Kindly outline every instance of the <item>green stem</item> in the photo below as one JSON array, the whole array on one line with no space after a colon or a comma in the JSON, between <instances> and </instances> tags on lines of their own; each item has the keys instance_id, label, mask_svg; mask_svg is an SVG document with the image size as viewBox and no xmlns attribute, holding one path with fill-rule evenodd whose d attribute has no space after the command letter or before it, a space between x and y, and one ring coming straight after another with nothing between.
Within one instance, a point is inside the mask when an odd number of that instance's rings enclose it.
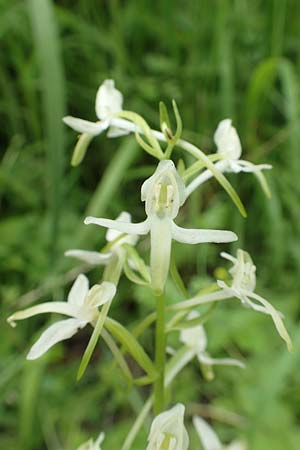
<instances>
[{"instance_id":1,"label":"green stem","mask_svg":"<svg viewBox=\"0 0 300 450\"><path fill-rule=\"evenodd\" d=\"M164 379L165 373L166 351L165 319L165 301L163 293L162 295L156 296L156 304L157 316L156 320L155 341L155 363L157 371L159 375L158 379L154 382L154 414L157 415L164 410Z\"/></svg>"}]
</instances>

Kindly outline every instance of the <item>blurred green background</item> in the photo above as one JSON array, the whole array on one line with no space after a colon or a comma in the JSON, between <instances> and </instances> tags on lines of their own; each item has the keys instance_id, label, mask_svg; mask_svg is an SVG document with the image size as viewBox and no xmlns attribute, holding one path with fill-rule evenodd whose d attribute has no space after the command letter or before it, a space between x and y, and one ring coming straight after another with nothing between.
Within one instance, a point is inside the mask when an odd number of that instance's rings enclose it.
<instances>
[{"instance_id":1,"label":"blurred green background","mask_svg":"<svg viewBox=\"0 0 300 450\"><path fill-rule=\"evenodd\" d=\"M244 309L234 300L218 307L207 327L210 353L216 357L224 355L243 356L247 361L247 369L218 368L213 382L205 382L196 363L185 369L172 388L172 402L181 401L187 405L187 419L196 412L210 419L225 443L238 436L247 439L249 450L298 450L300 441L299 330L300 206L300 96L300 3L296 0L126 0L60 0L0 0L0 86L1 152L0 175L1 336L0 347L0 447L7 450L71 450L103 429L107 436L103 449L119 448L144 398L130 395L104 344L99 344L87 373L80 383L75 382L76 371L91 332L87 329L36 362L26 362L25 355L47 319L40 317L23 322L14 331L4 321L11 312L40 300L62 298L77 270L76 264L63 258L64 250L70 248L101 248L104 242L104 232L94 227L85 230L82 220L86 214L115 216L125 209L131 211L136 222L145 216L139 197L139 186L152 169L154 161L137 148L132 138L108 139L103 135L93 141L83 164L74 170L68 165L77 135L62 124L61 117L67 113L94 121L94 100L98 85L106 78L113 78L124 95L124 107L142 114L153 127L158 128L158 101L176 99L184 121L184 136L208 151L214 150L212 136L219 120L231 116L241 136L244 158L256 163L272 163L274 168L267 176L273 194L271 200L266 199L253 176L245 174L228 176L247 207L248 219L242 219L222 189L212 180L194 195L181 213L185 225L233 229L240 237L239 246L250 252L257 265L259 291L283 312L295 346L294 353L288 354L268 317ZM177 246L173 249L191 293L208 282L215 268L222 264L217 246ZM153 309L153 305L144 293L124 280L111 314L129 325ZM146 448L146 428L135 444L134 450ZM191 428L192 449L201 447ZM151 353L151 336L146 336L144 343ZM96 270L90 277L97 280Z\"/></svg>"}]
</instances>

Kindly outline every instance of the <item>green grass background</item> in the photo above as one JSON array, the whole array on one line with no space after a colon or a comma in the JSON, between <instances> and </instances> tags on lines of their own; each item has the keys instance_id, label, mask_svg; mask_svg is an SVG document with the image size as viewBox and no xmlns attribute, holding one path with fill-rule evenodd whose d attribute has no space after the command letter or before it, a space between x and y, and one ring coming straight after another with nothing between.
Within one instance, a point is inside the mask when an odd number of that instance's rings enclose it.
<instances>
[{"instance_id":1,"label":"green grass background","mask_svg":"<svg viewBox=\"0 0 300 450\"><path fill-rule=\"evenodd\" d=\"M36 362L25 362L26 351L39 334L46 318L32 319L19 324L15 331L4 320L14 310L44 299L62 299L74 275L75 264L62 258L63 251L68 248L101 248L104 242L103 230L83 226L82 218L87 214L115 216L123 209L131 211L136 221L145 217L139 197L139 185L153 168L153 160L138 150L132 138L108 140L103 135L93 141L83 165L73 170L68 163L77 136L62 124L61 117L67 113L94 121L95 91L104 78L114 78L125 99L124 106L145 116L152 126L158 127L158 101L176 99L183 118L184 136L208 151L213 151L212 135L219 120L231 116L241 136L244 158L257 163L272 163L274 168L267 176L273 195L268 201L252 175L233 175L229 177L247 207L248 219L242 219L226 195L214 180L195 193L180 215L186 226L232 229L240 236L239 246L249 251L257 264L258 290L283 311L295 345L294 353L288 354L268 318L242 308L234 300L218 307L207 327L209 334L209 350L214 356L241 355L247 360L247 369L217 368L215 381L205 383L196 363L187 368L175 383L170 395L172 402L181 401L187 405L187 423L194 412L209 417L225 443L237 436L247 439L250 450L298 450L300 441L299 330L300 208L300 26L300 3L295 0L159 0L75 0L0 0L0 124L1 153L0 176L1 339L0 344L0 448L8 450L71 450L102 429L108 434L103 449L119 448L147 393L143 392L141 397L130 394L103 343L99 344L87 373L80 383L75 382L76 371L89 336L87 329L63 346L56 346L47 356ZM214 269L222 264L217 246L195 246L187 249L179 244L174 250L183 276L191 291L209 281ZM143 290L136 289L123 279L112 314L128 325L153 309L152 301ZM135 444L134 450L146 448L146 428ZM191 450L201 447L190 426ZM151 336L146 336L144 343L151 353ZM91 278L97 281L97 273L92 271Z\"/></svg>"}]
</instances>

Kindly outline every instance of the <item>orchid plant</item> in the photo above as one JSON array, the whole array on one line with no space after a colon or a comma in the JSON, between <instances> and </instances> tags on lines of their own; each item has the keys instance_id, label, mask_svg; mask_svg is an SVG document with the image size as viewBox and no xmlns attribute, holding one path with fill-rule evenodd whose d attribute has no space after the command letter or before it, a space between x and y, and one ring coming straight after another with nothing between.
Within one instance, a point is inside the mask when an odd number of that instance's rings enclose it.
<instances>
[{"instance_id":1,"label":"orchid plant","mask_svg":"<svg viewBox=\"0 0 300 450\"><path fill-rule=\"evenodd\" d=\"M107 130L107 137L118 137L133 134L142 150L152 156L158 163L154 172L141 186L141 201L145 203L145 220L139 223L132 222L131 214L123 212L114 220L107 218L86 217L84 221L86 225L94 224L107 229L106 244L101 251L78 249L66 250L65 255L86 263L90 267L104 267L99 282L90 288L87 276L82 273L77 277L70 291L66 301L55 301L38 304L12 314L7 321L14 327L16 322L39 314L52 313L65 315L70 318L51 323L26 355L29 360L39 358L56 344L70 338L88 324L93 330L78 371L78 379L83 376L94 349L101 337L109 348L125 379L133 389L146 385L152 386L152 391L124 441L121 450L129 450L146 418L153 412L154 417L145 450L187 450L189 446L189 436L184 424L185 405L178 404L166 410L167 404L166 391L181 371L196 358L207 380L212 380L212 365L245 367L244 361L228 358L213 358L207 351L208 342L204 324L213 317L213 306L207 312L202 310L203 305L213 305L227 299L237 298L243 306L271 317L280 336L291 351L292 343L284 324L282 314L265 299L256 293L256 269L249 254L239 248L236 257L222 250L221 256L232 263L227 280L217 280L216 286L207 293L190 294L180 275L175 261L171 253L173 240L183 244L217 243L226 245L239 239L232 230L185 228L176 223L180 211L193 191L213 176L227 192L242 215L246 216L245 209L238 195L224 175L229 172L252 172L259 180L266 194L271 195L262 171L272 167L267 164L256 165L241 158L242 146L238 135L230 119L221 120L213 137L218 151L209 155L191 143L182 138L182 122L176 103L172 103L177 129L172 128L168 111L164 104L160 103L160 130L151 129L145 119L137 113L123 109L123 94L116 88L113 80L105 80L98 89L95 108L98 121L93 122L69 116L62 120L80 134L71 162L74 167L82 162L91 139ZM140 322L132 332L109 315L111 301L118 302L119 280L123 274L133 283L142 285L152 293L155 307L149 316L141 318ZM194 417L193 423L204 450L218 450L222 448L243 450L247 447L238 440L224 447L208 423L199 417ZM142 346L140 335L155 322L155 348L153 356ZM171 305L166 304L165 290L167 281L171 277L183 300ZM91 439L80 446L78 450L100 450L104 437L102 432L95 442ZM135 378L126 360L126 353L130 354L143 371L143 375ZM149 266L141 252L148 245L138 246L138 240L150 235L150 255ZM178 332L178 348L168 347L168 335ZM176 161L172 155L175 148L181 150L182 158Z\"/></svg>"}]
</instances>

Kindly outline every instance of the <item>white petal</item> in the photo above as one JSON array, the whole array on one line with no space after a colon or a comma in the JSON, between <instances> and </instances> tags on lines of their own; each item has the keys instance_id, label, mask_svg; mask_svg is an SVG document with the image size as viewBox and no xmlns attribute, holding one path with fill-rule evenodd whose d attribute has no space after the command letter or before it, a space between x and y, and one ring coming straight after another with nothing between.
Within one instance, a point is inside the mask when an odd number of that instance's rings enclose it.
<instances>
[{"instance_id":1,"label":"white petal","mask_svg":"<svg viewBox=\"0 0 300 450\"><path fill-rule=\"evenodd\" d=\"M89 289L89 282L87 278L84 274L79 274L72 286L70 291L68 295L68 303L79 307L83 305L84 301Z\"/></svg>"},{"instance_id":2,"label":"white petal","mask_svg":"<svg viewBox=\"0 0 300 450\"><path fill-rule=\"evenodd\" d=\"M169 440L168 445L169 450L187 450L189 445L189 438L184 425L184 407L182 404L178 404L167 411L161 413L155 417L152 423L148 440L149 442L146 450L157 450L165 448L166 443L164 442L166 437Z\"/></svg>"},{"instance_id":3,"label":"white petal","mask_svg":"<svg viewBox=\"0 0 300 450\"><path fill-rule=\"evenodd\" d=\"M91 217L87 217L83 222L88 225L90 224L94 224L122 232L123 233L130 234L143 235L148 233L150 229L149 222L147 218L144 222L136 223L130 223L107 219Z\"/></svg>"},{"instance_id":4,"label":"white petal","mask_svg":"<svg viewBox=\"0 0 300 450\"><path fill-rule=\"evenodd\" d=\"M242 362L236 359L228 358L213 358L208 355L209 354L203 353L199 353L197 356L200 363L204 364L205 365L219 365L232 366L236 366L241 368L245 368L245 364Z\"/></svg>"},{"instance_id":5,"label":"white petal","mask_svg":"<svg viewBox=\"0 0 300 450\"><path fill-rule=\"evenodd\" d=\"M249 291L249 292L245 290L245 291L242 292L247 296L256 300L262 304L272 317L275 326L278 332L282 339L286 342L288 350L292 351L293 347L290 336L289 335L280 316L280 314L272 305L272 304L262 297L254 293Z\"/></svg>"},{"instance_id":6,"label":"white petal","mask_svg":"<svg viewBox=\"0 0 300 450\"><path fill-rule=\"evenodd\" d=\"M206 333L204 328L201 324L192 327L181 330L180 335L180 341L195 351L195 354L200 353L202 354L205 350L207 346L207 338ZM192 311L188 314L187 319L190 320L200 317L200 314L196 311Z\"/></svg>"},{"instance_id":7,"label":"white petal","mask_svg":"<svg viewBox=\"0 0 300 450\"><path fill-rule=\"evenodd\" d=\"M206 421L205 421L201 418L197 416L193 416L193 423L202 443L204 450L222 450L223 447L218 437L214 431Z\"/></svg>"},{"instance_id":8,"label":"white petal","mask_svg":"<svg viewBox=\"0 0 300 450\"><path fill-rule=\"evenodd\" d=\"M55 323L45 330L42 334L38 340L32 347L27 355L27 359L33 360L38 358L49 350L52 346L61 341L71 338L77 332L79 328L83 328L87 323L76 319L67 319Z\"/></svg>"},{"instance_id":9,"label":"white petal","mask_svg":"<svg viewBox=\"0 0 300 450\"><path fill-rule=\"evenodd\" d=\"M91 265L104 265L108 263L110 261L111 257L111 253L103 253L92 251L88 251L76 249L72 249L74 250L69 250L64 253L65 256L69 257L73 257L78 259Z\"/></svg>"},{"instance_id":10,"label":"white petal","mask_svg":"<svg viewBox=\"0 0 300 450\"><path fill-rule=\"evenodd\" d=\"M187 186L185 190L187 198L191 193L195 190L195 189L206 181L213 177L213 175L211 171L207 169L192 180Z\"/></svg>"},{"instance_id":11,"label":"white petal","mask_svg":"<svg viewBox=\"0 0 300 450\"><path fill-rule=\"evenodd\" d=\"M101 432L95 443L95 450L101 450L100 446L104 440L105 436L104 432Z\"/></svg>"},{"instance_id":12,"label":"white petal","mask_svg":"<svg viewBox=\"0 0 300 450\"><path fill-rule=\"evenodd\" d=\"M257 304L253 302L247 297L244 295L242 296L241 296L243 300L243 306L247 307L254 310L255 311L260 312L267 315L270 315L270 312L263 306ZM282 315L279 311L278 313L282 318Z\"/></svg>"},{"instance_id":13,"label":"white petal","mask_svg":"<svg viewBox=\"0 0 300 450\"><path fill-rule=\"evenodd\" d=\"M247 450L247 447L245 443L241 441L234 441L225 448L228 450Z\"/></svg>"},{"instance_id":14,"label":"white petal","mask_svg":"<svg viewBox=\"0 0 300 450\"><path fill-rule=\"evenodd\" d=\"M240 140L236 130L232 125L232 121L229 119L225 119L220 122L218 126L214 135L214 140L216 144L218 149L218 153L223 153L228 154L229 159L239 159L242 151L241 146Z\"/></svg>"},{"instance_id":15,"label":"white petal","mask_svg":"<svg viewBox=\"0 0 300 450\"><path fill-rule=\"evenodd\" d=\"M230 231L217 230L187 229L177 226L173 221L172 228L172 235L173 239L179 242L184 243L190 244L209 243L223 243L235 241L239 238L234 233Z\"/></svg>"},{"instance_id":16,"label":"white petal","mask_svg":"<svg viewBox=\"0 0 300 450\"><path fill-rule=\"evenodd\" d=\"M12 315L7 319L8 323L13 327L17 326L16 325L15 321L26 319L34 316L39 314L50 313L55 313L62 314L73 317L77 317L79 312L77 307L66 302L52 302L47 302L28 308L24 310L18 311Z\"/></svg>"},{"instance_id":17,"label":"white petal","mask_svg":"<svg viewBox=\"0 0 300 450\"><path fill-rule=\"evenodd\" d=\"M109 243L110 242L118 238L122 233L113 229L108 229L107 233L106 234L106 239ZM131 216L129 212L124 211L120 213L120 215L114 220L122 222L131 223Z\"/></svg>"},{"instance_id":18,"label":"white petal","mask_svg":"<svg viewBox=\"0 0 300 450\"><path fill-rule=\"evenodd\" d=\"M254 173L259 172L263 170L268 170L272 169L272 165L268 164L262 164L256 165L248 161L243 160L239 160L236 162L237 166L241 169L239 170L243 172Z\"/></svg>"},{"instance_id":19,"label":"white petal","mask_svg":"<svg viewBox=\"0 0 300 450\"><path fill-rule=\"evenodd\" d=\"M226 293L223 289L218 291L207 294L199 295L187 300L185 300L174 305L171 306L172 310L182 310L191 308L199 306L199 305L228 299L232 297L231 291Z\"/></svg>"},{"instance_id":20,"label":"white petal","mask_svg":"<svg viewBox=\"0 0 300 450\"><path fill-rule=\"evenodd\" d=\"M221 252L220 255L221 257L230 261L234 264L236 264L237 260L237 259L230 254L226 252Z\"/></svg>"},{"instance_id":21,"label":"white petal","mask_svg":"<svg viewBox=\"0 0 300 450\"><path fill-rule=\"evenodd\" d=\"M99 436L97 440L94 443L93 439L90 439L86 442L81 445L77 450L101 450L101 445L105 437L105 435L102 431Z\"/></svg>"},{"instance_id":22,"label":"white petal","mask_svg":"<svg viewBox=\"0 0 300 450\"><path fill-rule=\"evenodd\" d=\"M96 97L96 102L95 106L97 117L102 120L109 118L114 114L119 112L122 110L123 100L123 96L121 92L115 88L115 84L113 80L107 79L102 83L97 92Z\"/></svg>"},{"instance_id":23,"label":"white petal","mask_svg":"<svg viewBox=\"0 0 300 450\"><path fill-rule=\"evenodd\" d=\"M187 347L183 347L177 352L179 353L180 351L180 358L176 358L176 362L171 365L168 366L168 369L166 373L165 382L165 387L169 386L170 384L177 375L189 362L193 360L195 356L195 352L191 350Z\"/></svg>"},{"instance_id":24,"label":"white petal","mask_svg":"<svg viewBox=\"0 0 300 450\"><path fill-rule=\"evenodd\" d=\"M63 118L63 122L70 127L76 131L80 133L86 133L94 136L98 135L106 129L108 128L109 124L107 121L99 122L92 122L70 116L67 116Z\"/></svg>"},{"instance_id":25,"label":"white petal","mask_svg":"<svg viewBox=\"0 0 300 450\"><path fill-rule=\"evenodd\" d=\"M78 449L76 450L94 450L94 446L93 441L94 440L90 439L78 447Z\"/></svg>"}]
</instances>

